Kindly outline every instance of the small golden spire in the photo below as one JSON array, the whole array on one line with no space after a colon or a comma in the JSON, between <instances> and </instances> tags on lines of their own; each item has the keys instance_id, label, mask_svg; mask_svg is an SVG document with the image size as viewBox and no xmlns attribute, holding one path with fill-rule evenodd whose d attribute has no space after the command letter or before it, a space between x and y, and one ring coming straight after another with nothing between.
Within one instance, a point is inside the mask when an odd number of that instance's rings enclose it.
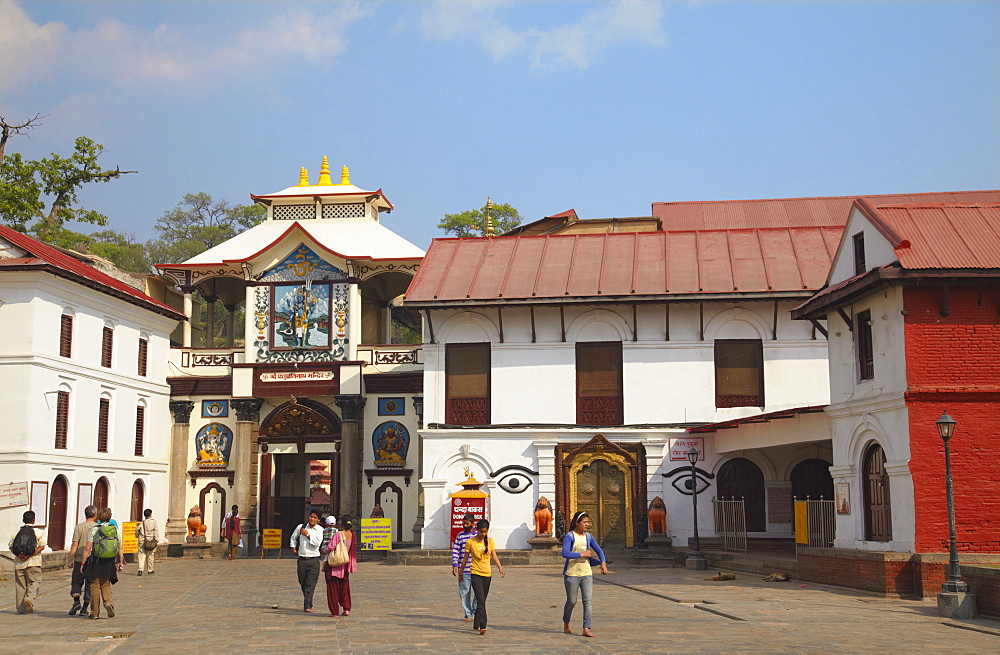
<instances>
[{"instance_id":1,"label":"small golden spire","mask_svg":"<svg viewBox=\"0 0 1000 655\"><path fill-rule=\"evenodd\" d=\"M485 208L486 217L486 221L485 236L490 237L494 236L494 230L491 213L492 213L492 204L491 199L489 196Z\"/></svg>"},{"instance_id":2,"label":"small golden spire","mask_svg":"<svg viewBox=\"0 0 1000 655\"><path fill-rule=\"evenodd\" d=\"M340 185L347 185L351 184L349 174L349 170L347 165L342 165Z\"/></svg>"},{"instance_id":3,"label":"small golden spire","mask_svg":"<svg viewBox=\"0 0 1000 655\"><path fill-rule=\"evenodd\" d=\"M301 187L310 186L309 182L307 169L304 167L300 167L299 182L297 186Z\"/></svg>"},{"instance_id":4,"label":"small golden spire","mask_svg":"<svg viewBox=\"0 0 1000 655\"><path fill-rule=\"evenodd\" d=\"M327 156L324 156L322 160L319 178L317 182L317 186L329 186L333 184L331 180Z\"/></svg>"}]
</instances>

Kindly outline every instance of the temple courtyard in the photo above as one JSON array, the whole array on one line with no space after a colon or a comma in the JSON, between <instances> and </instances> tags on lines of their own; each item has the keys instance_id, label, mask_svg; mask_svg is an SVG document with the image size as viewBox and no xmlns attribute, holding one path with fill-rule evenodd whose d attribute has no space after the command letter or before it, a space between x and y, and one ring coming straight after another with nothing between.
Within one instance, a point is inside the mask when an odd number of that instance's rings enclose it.
<instances>
[{"instance_id":1,"label":"temple courtyard","mask_svg":"<svg viewBox=\"0 0 1000 655\"><path fill-rule=\"evenodd\" d=\"M317 588L315 614L303 613L294 560L208 560L170 559L158 563L155 576L137 577L129 564L114 590L116 617L91 620L66 615L70 605L68 571L45 572L34 615L15 614L13 581L0 581L0 652L51 651L65 653L148 652L273 652L295 650L368 653L423 652L832 652L995 652L1000 651L1000 623L988 620L955 621L938 618L934 601L887 599L808 582L766 583L757 575L736 573L736 581L712 582L703 580L714 572L611 566L611 573L594 585L594 639L581 638L582 604L576 606L572 635L562 634L561 614L564 597L560 566L507 567L507 578L495 577L488 603L490 626L486 636L475 635L460 614L455 581L448 567L391 566L378 562L362 562L352 578L353 611L349 617L332 618L326 610L325 587Z\"/></svg>"}]
</instances>

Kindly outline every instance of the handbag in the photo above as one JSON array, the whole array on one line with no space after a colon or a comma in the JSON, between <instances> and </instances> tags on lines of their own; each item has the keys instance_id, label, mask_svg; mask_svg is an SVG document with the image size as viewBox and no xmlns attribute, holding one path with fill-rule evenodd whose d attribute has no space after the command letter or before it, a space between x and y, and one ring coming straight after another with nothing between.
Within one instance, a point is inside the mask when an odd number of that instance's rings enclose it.
<instances>
[{"instance_id":1,"label":"handbag","mask_svg":"<svg viewBox=\"0 0 1000 655\"><path fill-rule=\"evenodd\" d=\"M143 534L143 549L148 552L155 551L158 545L158 541L154 539L150 539L146 533L145 524L144 520L141 525L141 530Z\"/></svg>"},{"instance_id":2,"label":"handbag","mask_svg":"<svg viewBox=\"0 0 1000 655\"><path fill-rule=\"evenodd\" d=\"M333 550L328 553L327 560L327 564L332 567L346 565L350 560L350 554L346 544L345 540L341 539Z\"/></svg>"}]
</instances>

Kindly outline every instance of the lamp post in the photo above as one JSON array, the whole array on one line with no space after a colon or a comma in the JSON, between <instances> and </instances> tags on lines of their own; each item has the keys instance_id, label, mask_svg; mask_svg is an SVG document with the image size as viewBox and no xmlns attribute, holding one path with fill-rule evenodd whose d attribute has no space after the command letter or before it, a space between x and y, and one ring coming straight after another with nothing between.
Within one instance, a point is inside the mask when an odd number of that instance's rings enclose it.
<instances>
[{"instance_id":1,"label":"lamp post","mask_svg":"<svg viewBox=\"0 0 1000 655\"><path fill-rule=\"evenodd\" d=\"M693 550L689 555L686 562L686 568L694 570L703 570L707 569L707 563L703 553L701 553L698 527L697 484L695 465L699 458L699 451L693 446L686 454L691 466L690 489L693 501Z\"/></svg>"},{"instance_id":2,"label":"lamp post","mask_svg":"<svg viewBox=\"0 0 1000 655\"><path fill-rule=\"evenodd\" d=\"M976 603L974 595L968 593L967 584L961 580L956 540L956 526L953 484L951 468L949 442L953 435L956 422L946 411L936 422L938 433L944 444L946 475L946 489L948 512L950 547L950 558L947 578L937 598L938 602L939 615L952 618L976 618Z\"/></svg>"}]
</instances>

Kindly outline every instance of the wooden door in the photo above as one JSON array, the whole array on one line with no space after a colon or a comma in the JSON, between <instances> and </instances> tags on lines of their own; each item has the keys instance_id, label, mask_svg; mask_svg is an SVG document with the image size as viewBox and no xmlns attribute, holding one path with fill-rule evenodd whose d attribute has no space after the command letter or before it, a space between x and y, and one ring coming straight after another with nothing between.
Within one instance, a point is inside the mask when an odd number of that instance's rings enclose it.
<instances>
[{"instance_id":1,"label":"wooden door","mask_svg":"<svg viewBox=\"0 0 1000 655\"><path fill-rule=\"evenodd\" d=\"M65 546L65 539L68 502L68 486L64 477L58 475L52 486L49 503L48 530L48 544L53 551L63 550Z\"/></svg>"},{"instance_id":2,"label":"wooden door","mask_svg":"<svg viewBox=\"0 0 1000 655\"><path fill-rule=\"evenodd\" d=\"M132 489L130 511L130 521L134 522L143 521L143 516L144 490L142 481L137 479L134 483Z\"/></svg>"},{"instance_id":3,"label":"wooden door","mask_svg":"<svg viewBox=\"0 0 1000 655\"><path fill-rule=\"evenodd\" d=\"M96 482L94 489L94 499L93 503L98 510L109 507L109 497L110 493L109 484L106 478L102 477Z\"/></svg>"},{"instance_id":4,"label":"wooden door","mask_svg":"<svg viewBox=\"0 0 1000 655\"><path fill-rule=\"evenodd\" d=\"M758 466L746 458L737 458L727 462L720 468L717 481L718 495L720 499L744 499L746 523L747 532L766 532L764 477Z\"/></svg>"},{"instance_id":5,"label":"wooden door","mask_svg":"<svg viewBox=\"0 0 1000 655\"><path fill-rule=\"evenodd\" d=\"M597 459L590 464L583 466L577 473L576 510L587 512L591 519L591 532L602 546L624 548L626 544L626 505L625 500L627 492L625 480L625 473L605 460Z\"/></svg>"},{"instance_id":6,"label":"wooden door","mask_svg":"<svg viewBox=\"0 0 1000 655\"><path fill-rule=\"evenodd\" d=\"M890 503L890 492L888 475L885 469L885 457L883 449L877 444L872 444L866 451L863 464L864 472L865 531L867 540L884 542L892 540L892 533Z\"/></svg>"}]
</instances>

